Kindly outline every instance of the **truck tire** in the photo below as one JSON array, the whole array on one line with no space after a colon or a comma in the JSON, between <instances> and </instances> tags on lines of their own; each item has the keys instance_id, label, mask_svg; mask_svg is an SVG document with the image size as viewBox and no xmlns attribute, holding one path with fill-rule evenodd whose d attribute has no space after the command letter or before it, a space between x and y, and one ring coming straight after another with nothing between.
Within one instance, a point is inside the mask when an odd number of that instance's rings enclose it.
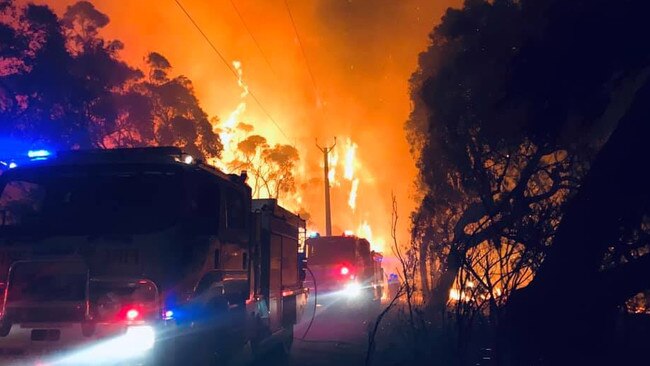
<instances>
[{"instance_id":1,"label":"truck tire","mask_svg":"<svg viewBox=\"0 0 650 366\"><path fill-rule=\"evenodd\" d=\"M288 356L290 354L294 339L294 329L293 325L287 327L287 334L283 340L282 343L283 353Z\"/></svg>"},{"instance_id":2,"label":"truck tire","mask_svg":"<svg viewBox=\"0 0 650 366\"><path fill-rule=\"evenodd\" d=\"M293 326L287 328L279 341L269 352L269 359L271 360L270 364L275 365L285 365L289 363L290 354L293 341ZM270 363L266 363L267 365Z\"/></svg>"},{"instance_id":3,"label":"truck tire","mask_svg":"<svg viewBox=\"0 0 650 366\"><path fill-rule=\"evenodd\" d=\"M193 362L187 362L183 364L196 365L202 365L209 366L216 365L217 359L216 350L214 346L213 338L216 334L206 329L198 332L194 337L194 342L187 351L187 358Z\"/></svg>"}]
</instances>

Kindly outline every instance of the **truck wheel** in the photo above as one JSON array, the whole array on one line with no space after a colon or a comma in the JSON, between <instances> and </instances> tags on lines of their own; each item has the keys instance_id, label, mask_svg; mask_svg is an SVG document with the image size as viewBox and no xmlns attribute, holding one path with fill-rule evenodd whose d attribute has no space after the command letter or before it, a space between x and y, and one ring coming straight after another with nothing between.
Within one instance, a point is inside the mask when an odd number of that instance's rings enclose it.
<instances>
[{"instance_id":1,"label":"truck wheel","mask_svg":"<svg viewBox=\"0 0 650 366\"><path fill-rule=\"evenodd\" d=\"M286 331L279 343L273 347L270 351L270 355L269 355L273 365L284 365L288 364L289 359L292 345L293 343L293 327L289 327Z\"/></svg>"},{"instance_id":2,"label":"truck wheel","mask_svg":"<svg viewBox=\"0 0 650 366\"><path fill-rule=\"evenodd\" d=\"M220 363L228 366L237 366L248 365L246 366L254 365L255 359L255 355L253 349L252 342L248 340L245 344L240 347L238 352L234 352L232 356L227 361Z\"/></svg>"},{"instance_id":3,"label":"truck wheel","mask_svg":"<svg viewBox=\"0 0 650 366\"><path fill-rule=\"evenodd\" d=\"M292 324L287 330L287 334L285 338L283 339L282 343L283 353L287 355L287 356L290 354L294 339L294 328Z\"/></svg>"},{"instance_id":4,"label":"truck wheel","mask_svg":"<svg viewBox=\"0 0 650 366\"><path fill-rule=\"evenodd\" d=\"M197 353L198 359L195 365L202 365L209 366L216 365L217 361L217 356L213 347L212 342L201 342L197 344L195 351ZM206 338L210 337L210 335L206 335L201 338Z\"/></svg>"}]
</instances>

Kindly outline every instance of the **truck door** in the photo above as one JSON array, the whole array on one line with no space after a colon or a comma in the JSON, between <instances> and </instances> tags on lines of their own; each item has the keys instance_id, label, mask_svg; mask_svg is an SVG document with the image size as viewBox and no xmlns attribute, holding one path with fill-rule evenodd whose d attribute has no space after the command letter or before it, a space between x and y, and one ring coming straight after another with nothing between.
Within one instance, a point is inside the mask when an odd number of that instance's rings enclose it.
<instances>
[{"instance_id":1,"label":"truck door","mask_svg":"<svg viewBox=\"0 0 650 366\"><path fill-rule=\"evenodd\" d=\"M244 192L231 186L227 186L223 188L224 196L224 214L225 218L221 238L221 246L219 256L219 261L217 269L221 271L223 278L225 295L230 301L232 305L242 306L250 294L250 287L248 266L249 258L249 245L250 235L249 231L250 221L250 201Z\"/></svg>"}]
</instances>

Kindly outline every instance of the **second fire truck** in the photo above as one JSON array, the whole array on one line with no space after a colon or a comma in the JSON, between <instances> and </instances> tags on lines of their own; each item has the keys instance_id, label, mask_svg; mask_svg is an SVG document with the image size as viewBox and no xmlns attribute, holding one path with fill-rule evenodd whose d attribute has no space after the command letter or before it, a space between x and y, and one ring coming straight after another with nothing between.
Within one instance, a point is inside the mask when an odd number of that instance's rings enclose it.
<instances>
[{"instance_id":1,"label":"second fire truck","mask_svg":"<svg viewBox=\"0 0 650 366\"><path fill-rule=\"evenodd\" d=\"M384 291L383 270L381 266L383 258L381 254L371 250L369 242L365 239L353 235L331 236L320 236L316 235L306 240L308 266L312 273L319 295L332 295L338 300L343 299L347 305L379 305Z\"/></svg>"}]
</instances>

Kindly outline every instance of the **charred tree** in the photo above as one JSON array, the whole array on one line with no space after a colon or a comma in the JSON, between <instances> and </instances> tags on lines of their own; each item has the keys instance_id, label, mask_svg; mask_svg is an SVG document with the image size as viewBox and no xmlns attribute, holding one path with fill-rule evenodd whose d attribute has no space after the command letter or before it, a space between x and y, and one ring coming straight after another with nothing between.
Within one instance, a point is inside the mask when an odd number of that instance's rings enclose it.
<instances>
[{"instance_id":1,"label":"charred tree","mask_svg":"<svg viewBox=\"0 0 650 366\"><path fill-rule=\"evenodd\" d=\"M508 305L507 311L513 343L514 364L528 364L539 359L550 365L572 364L618 364L624 361L619 354L615 354L610 337L614 330L614 319L618 307L635 294L650 287L650 256L644 256L627 263L616 265L611 270L603 265L608 249L620 245L621 233L627 228L638 226L650 212L650 197L647 182L647 173L650 167L646 140L650 134L650 83L646 83L636 94L634 102L595 160L578 193L569 203L553 244L531 285L515 294Z\"/></svg>"}]
</instances>

